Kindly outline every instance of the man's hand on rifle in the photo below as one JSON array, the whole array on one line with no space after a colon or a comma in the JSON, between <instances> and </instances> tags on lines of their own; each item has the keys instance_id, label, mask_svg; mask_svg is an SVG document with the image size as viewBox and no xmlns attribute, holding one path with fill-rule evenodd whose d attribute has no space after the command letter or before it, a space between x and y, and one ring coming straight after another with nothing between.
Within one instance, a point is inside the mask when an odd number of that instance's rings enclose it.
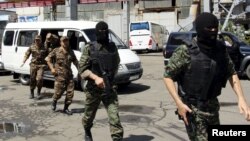
<instances>
[{"instance_id":1,"label":"man's hand on rifle","mask_svg":"<svg viewBox=\"0 0 250 141\"><path fill-rule=\"evenodd\" d=\"M104 82L103 78L100 77L92 73L90 76L90 78L94 80L96 85L100 88L104 88Z\"/></svg>"}]
</instances>

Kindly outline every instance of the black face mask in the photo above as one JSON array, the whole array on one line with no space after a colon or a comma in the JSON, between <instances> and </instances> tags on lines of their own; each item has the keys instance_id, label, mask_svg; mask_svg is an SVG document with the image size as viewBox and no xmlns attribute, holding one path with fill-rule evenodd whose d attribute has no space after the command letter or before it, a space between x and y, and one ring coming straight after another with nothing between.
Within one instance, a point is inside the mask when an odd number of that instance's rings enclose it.
<instances>
[{"instance_id":1,"label":"black face mask","mask_svg":"<svg viewBox=\"0 0 250 141\"><path fill-rule=\"evenodd\" d=\"M195 23L197 34L198 43L199 42L208 46L212 46L216 44L218 32L218 19L213 14L204 12L196 18ZM213 29L215 30L210 30Z\"/></svg>"},{"instance_id":2,"label":"black face mask","mask_svg":"<svg viewBox=\"0 0 250 141\"><path fill-rule=\"evenodd\" d=\"M107 23L106 23L102 21L98 23L97 22L96 28L96 32L97 42L102 43L108 43L109 41L109 32Z\"/></svg>"}]
</instances>

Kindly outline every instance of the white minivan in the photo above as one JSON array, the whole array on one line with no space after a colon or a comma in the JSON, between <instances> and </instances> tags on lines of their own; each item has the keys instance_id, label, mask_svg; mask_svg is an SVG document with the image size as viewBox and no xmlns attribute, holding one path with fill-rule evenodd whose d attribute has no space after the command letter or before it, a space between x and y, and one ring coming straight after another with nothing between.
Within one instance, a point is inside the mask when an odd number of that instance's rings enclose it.
<instances>
[{"instance_id":1,"label":"white minivan","mask_svg":"<svg viewBox=\"0 0 250 141\"><path fill-rule=\"evenodd\" d=\"M85 21L50 21L48 22L38 22L16 23L8 23L4 31L2 43L2 61L6 69L13 72L14 79L18 78L22 84L29 84L29 80L30 68L29 64L31 57L26 62L24 66L20 68L25 53L34 40L34 39L37 34L41 35L44 43L47 33L52 33L56 35L60 38L62 36L68 36L70 40L70 45L79 61L81 55L81 51L85 44L92 42L96 40L95 31L95 26L97 22ZM119 37L110 30L109 39L115 43L118 49L119 55L121 60L118 72L115 78L117 84L126 85L130 84L133 81L141 78L143 71L139 57L134 53L123 43ZM74 65L72 65L72 68L75 80L82 86L83 83L78 76L78 72ZM47 80L54 80L53 74L51 75L50 71L45 71L43 78Z\"/></svg>"}]
</instances>

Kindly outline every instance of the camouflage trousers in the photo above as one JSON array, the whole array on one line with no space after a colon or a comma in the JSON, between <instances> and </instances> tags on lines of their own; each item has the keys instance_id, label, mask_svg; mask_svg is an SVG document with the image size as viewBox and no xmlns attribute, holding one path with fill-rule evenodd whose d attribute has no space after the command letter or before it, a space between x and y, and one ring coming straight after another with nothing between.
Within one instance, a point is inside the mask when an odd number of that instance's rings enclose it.
<instances>
[{"instance_id":1,"label":"camouflage trousers","mask_svg":"<svg viewBox=\"0 0 250 141\"><path fill-rule=\"evenodd\" d=\"M92 127L94 118L95 118L97 110L99 106L101 101L102 101L107 112L109 121L110 130L113 141L120 140L124 139L123 138L123 128L121 124L119 115L118 110L118 99L117 92L114 90L110 95L106 96L104 96L102 95L103 91L99 89L100 90L96 89L97 90L93 90L89 91L90 90L85 91L86 95L85 108L84 118L83 116L82 121L83 126L85 129L89 129Z\"/></svg>"},{"instance_id":2,"label":"camouflage trousers","mask_svg":"<svg viewBox=\"0 0 250 141\"><path fill-rule=\"evenodd\" d=\"M219 117L219 110L220 108L219 103L217 97L216 99L210 100L206 106L207 107L205 111L200 109L196 107L198 106L191 105L192 112L191 116L188 117L190 121L189 124L189 126L186 126L186 129L190 140L193 141L208 141L208 126L211 125L218 125L220 124Z\"/></svg>"},{"instance_id":3,"label":"camouflage trousers","mask_svg":"<svg viewBox=\"0 0 250 141\"><path fill-rule=\"evenodd\" d=\"M74 80L72 79L68 80L59 80L61 81L55 80L54 84L54 88L55 92L53 96L53 100L57 101L57 100L61 98L62 94L66 91L65 105L66 104L71 104L72 102L72 101L74 94Z\"/></svg>"},{"instance_id":4,"label":"camouflage trousers","mask_svg":"<svg viewBox=\"0 0 250 141\"><path fill-rule=\"evenodd\" d=\"M30 67L30 89L33 89L33 91L36 87L36 85L38 89L41 89L43 85L43 79L42 79L45 67L45 65L39 65L31 64Z\"/></svg>"}]
</instances>

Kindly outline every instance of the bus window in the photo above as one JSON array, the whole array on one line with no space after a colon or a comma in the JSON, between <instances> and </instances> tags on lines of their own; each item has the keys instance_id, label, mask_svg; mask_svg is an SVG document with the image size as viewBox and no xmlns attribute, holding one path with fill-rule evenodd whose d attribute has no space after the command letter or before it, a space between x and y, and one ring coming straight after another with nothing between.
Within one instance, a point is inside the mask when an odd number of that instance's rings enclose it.
<instances>
[{"instance_id":1,"label":"bus window","mask_svg":"<svg viewBox=\"0 0 250 141\"><path fill-rule=\"evenodd\" d=\"M144 30L149 30L149 26L148 22L140 22L138 23L131 23L130 26L130 31L137 30L141 30L146 29Z\"/></svg>"}]
</instances>

